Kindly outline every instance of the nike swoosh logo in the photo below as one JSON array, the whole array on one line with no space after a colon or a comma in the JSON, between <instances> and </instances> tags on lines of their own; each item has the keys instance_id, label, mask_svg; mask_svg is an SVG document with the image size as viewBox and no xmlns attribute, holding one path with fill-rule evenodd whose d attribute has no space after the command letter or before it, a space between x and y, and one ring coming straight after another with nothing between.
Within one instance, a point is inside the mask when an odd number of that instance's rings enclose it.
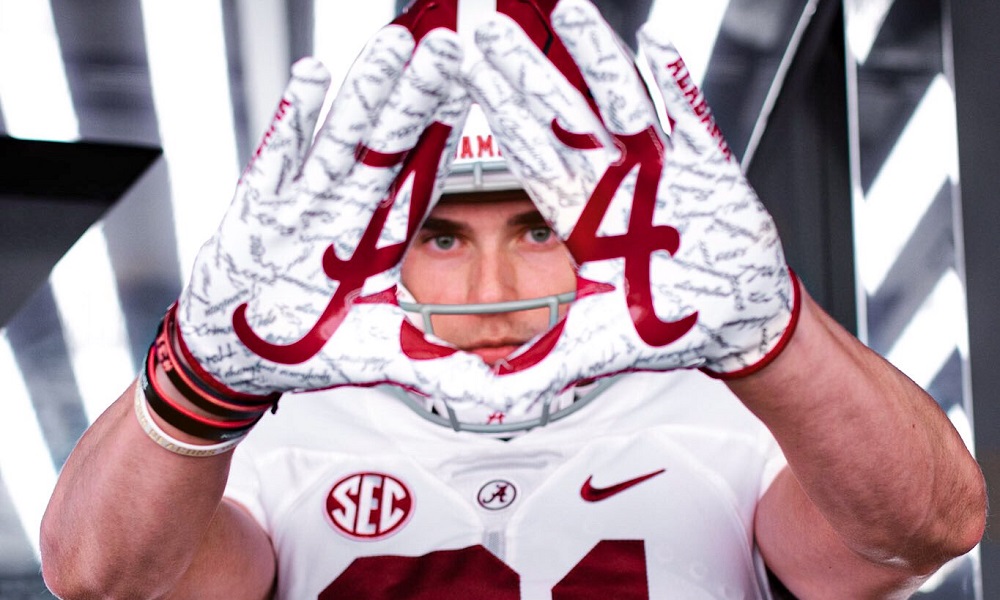
<instances>
[{"instance_id":1,"label":"nike swoosh logo","mask_svg":"<svg viewBox=\"0 0 1000 600\"><path fill-rule=\"evenodd\" d=\"M606 487L594 487L592 484L592 475L587 479L581 487L580 494L583 500L587 502L599 502L624 491L632 487L664 472L667 469L662 469Z\"/></svg>"}]
</instances>

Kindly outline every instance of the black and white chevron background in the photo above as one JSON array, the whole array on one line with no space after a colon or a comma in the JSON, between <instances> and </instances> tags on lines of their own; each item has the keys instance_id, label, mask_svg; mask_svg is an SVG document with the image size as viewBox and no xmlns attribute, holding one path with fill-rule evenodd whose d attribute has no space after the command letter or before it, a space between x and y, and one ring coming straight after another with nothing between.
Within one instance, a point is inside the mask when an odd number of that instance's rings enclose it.
<instances>
[{"instance_id":1,"label":"black and white chevron background","mask_svg":"<svg viewBox=\"0 0 1000 600\"><path fill-rule=\"evenodd\" d=\"M934 395L971 447L973 433L961 207L958 146L947 2L940 0L881 1L845 0L845 10L848 63L855 262L860 338ZM954 562L924 588L947 587L981 595L974 578L954 577L950 583L943 582L949 572L978 570L976 553Z\"/></svg>"},{"instance_id":2,"label":"black and white chevron background","mask_svg":"<svg viewBox=\"0 0 1000 600\"><path fill-rule=\"evenodd\" d=\"M163 310L176 296L197 248L217 224L239 171L271 115L293 59L311 53L323 58L338 81L367 37L401 8L398 0L372 0L349 11L337 0L0 0L0 303L0 557L0 600L47 597L39 577L38 524L60 467L86 426L131 382ZM972 442L955 122L944 0L844 0L845 34L852 59L848 64L852 173L859 335L933 393ZM628 41L636 26L652 16L669 25L693 73L700 73L717 119L738 155L753 155L792 58L818 5L841 0L635 0L616 2L596 2ZM929 584L923 596L942 599L981 598L974 554Z\"/></svg>"}]
</instances>

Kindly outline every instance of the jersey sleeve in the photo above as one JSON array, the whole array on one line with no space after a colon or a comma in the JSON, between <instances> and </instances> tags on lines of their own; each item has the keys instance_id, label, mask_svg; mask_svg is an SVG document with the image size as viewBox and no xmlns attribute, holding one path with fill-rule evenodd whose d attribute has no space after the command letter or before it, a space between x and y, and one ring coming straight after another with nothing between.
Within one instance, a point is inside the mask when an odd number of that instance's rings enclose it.
<instances>
[{"instance_id":1,"label":"jersey sleeve","mask_svg":"<svg viewBox=\"0 0 1000 600\"><path fill-rule=\"evenodd\" d=\"M778 444L771 435L767 431L767 438L764 462L761 472L758 500L759 501L768 490L778 475L787 465L787 460Z\"/></svg>"},{"instance_id":2,"label":"jersey sleeve","mask_svg":"<svg viewBox=\"0 0 1000 600\"><path fill-rule=\"evenodd\" d=\"M224 493L224 497L236 502L244 507L265 531L269 531L266 514L261 495L261 483L259 473L251 449L240 446L235 450L226 487Z\"/></svg>"}]
</instances>

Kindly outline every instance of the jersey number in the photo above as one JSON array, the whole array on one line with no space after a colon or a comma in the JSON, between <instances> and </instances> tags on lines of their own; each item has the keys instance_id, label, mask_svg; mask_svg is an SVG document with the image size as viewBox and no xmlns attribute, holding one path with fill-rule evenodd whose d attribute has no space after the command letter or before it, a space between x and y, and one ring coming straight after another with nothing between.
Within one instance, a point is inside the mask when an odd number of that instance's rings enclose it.
<instances>
[{"instance_id":1,"label":"jersey number","mask_svg":"<svg viewBox=\"0 0 1000 600\"><path fill-rule=\"evenodd\" d=\"M520 600L520 576L482 546L477 545L455 550L437 551L421 556L377 556L357 558L338 578L319 594L318 600L349 598L369 600L465 600L472 598L483 600ZM552 600L645 600L649 598L644 545L643 540L602 540L551 589Z\"/></svg>"}]
</instances>

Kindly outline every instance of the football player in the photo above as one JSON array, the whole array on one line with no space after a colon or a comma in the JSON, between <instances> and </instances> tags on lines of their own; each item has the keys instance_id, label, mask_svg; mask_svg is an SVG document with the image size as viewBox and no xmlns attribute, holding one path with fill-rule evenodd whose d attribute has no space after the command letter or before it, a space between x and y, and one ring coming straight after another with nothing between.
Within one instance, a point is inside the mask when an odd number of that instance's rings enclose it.
<instances>
[{"instance_id":1,"label":"football player","mask_svg":"<svg viewBox=\"0 0 1000 600\"><path fill-rule=\"evenodd\" d=\"M67 461L42 525L43 574L60 597L191 598L767 598L785 588L799 598L905 597L945 562L975 547L984 531L985 503L982 475L958 434L931 397L834 323L810 298L785 263L775 226L742 175L680 57L652 24L640 30L638 63L587 1L418 2L367 45L343 85L323 126L312 136L330 77L316 61L301 61L221 226L199 253L191 281L167 312L137 382L94 423Z\"/></svg>"}]
</instances>

